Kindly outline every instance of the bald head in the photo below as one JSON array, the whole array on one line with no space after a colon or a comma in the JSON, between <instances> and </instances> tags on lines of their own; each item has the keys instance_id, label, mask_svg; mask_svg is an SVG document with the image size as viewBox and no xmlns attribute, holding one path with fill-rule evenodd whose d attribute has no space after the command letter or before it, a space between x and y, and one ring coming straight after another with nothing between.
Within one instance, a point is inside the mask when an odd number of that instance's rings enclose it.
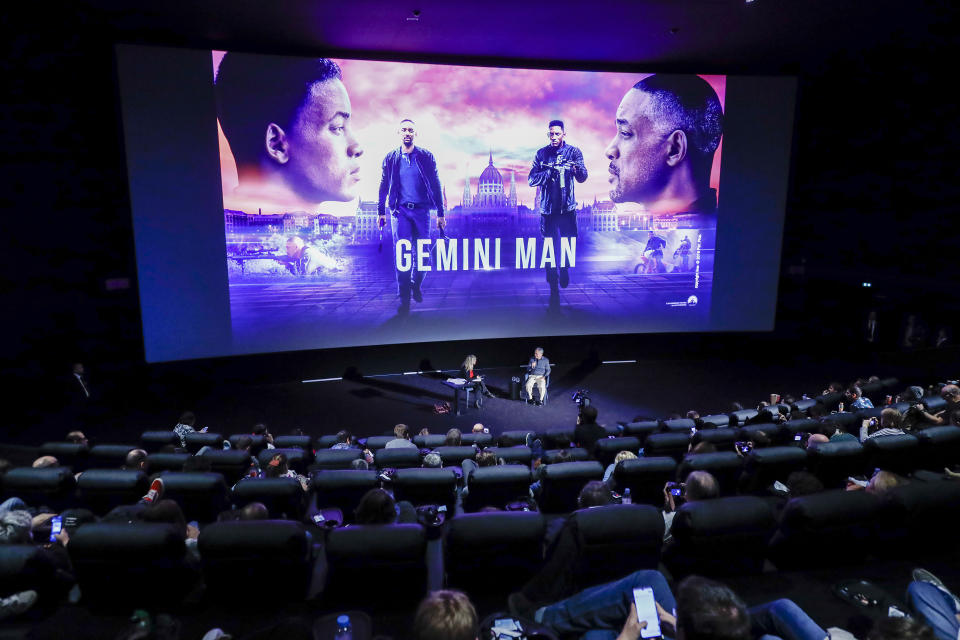
<instances>
[{"instance_id":1,"label":"bald head","mask_svg":"<svg viewBox=\"0 0 960 640\"><path fill-rule=\"evenodd\" d=\"M814 449L820 444L829 443L829 438L823 434L816 433L810 435L808 441L807 445L807 449Z\"/></svg>"},{"instance_id":2,"label":"bald head","mask_svg":"<svg viewBox=\"0 0 960 640\"><path fill-rule=\"evenodd\" d=\"M706 471L693 471L687 477L686 482L685 497L688 502L715 498L719 496L719 485L715 477L710 473Z\"/></svg>"}]
</instances>

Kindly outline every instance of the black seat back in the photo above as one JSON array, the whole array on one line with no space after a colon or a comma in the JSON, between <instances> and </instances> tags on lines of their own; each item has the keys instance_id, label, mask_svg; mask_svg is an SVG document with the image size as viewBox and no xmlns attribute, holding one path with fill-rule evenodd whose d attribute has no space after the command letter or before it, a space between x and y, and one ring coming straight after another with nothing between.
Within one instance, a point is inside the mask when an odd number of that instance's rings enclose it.
<instances>
[{"instance_id":1,"label":"black seat back","mask_svg":"<svg viewBox=\"0 0 960 640\"><path fill-rule=\"evenodd\" d=\"M445 544L447 583L450 588L465 590L472 594L500 594L518 589L536 573L542 563L542 547L546 521L539 512L507 512L466 513L449 520Z\"/></svg>"},{"instance_id":2,"label":"black seat back","mask_svg":"<svg viewBox=\"0 0 960 640\"><path fill-rule=\"evenodd\" d=\"M0 597L5 597L12 594L29 590L37 591L42 600L56 601L64 592L57 579L57 569L53 562L52 557L36 544L0 544Z\"/></svg>"},{"instance_id":3,"label":"black seat back","mask_svg":"<svg viewBox=\"0 0 960 640\"><path fill-rule=\"evenodd\" d=\"M725 496L735 495L737 491L739 478L743 469L743 459L733 451L712 453L692 454L686 456L677 469L677 479L683 482L692 471L707 471L716 478L720 489L720 495Z\"/></svg>"},{"instance_id":4,"label":"black seat back","mask_svg":"<svg viewBox=\"0 0 960 640\"><path fill-rule=\"evenodd\" d=\"M656 569L659 562L664 533L664 520L659 509L649 505L627 504L615 504L578 510L571 515L576 524L581 546L575 569L576 583L583 588L616 580L634 571L644 569Z\"/></svg>"},{"instance_id":5,"label":"black seat back","mask_svg":"<svg viewBox=\"0 0 960 640\"><path fill-rule=\"evenodd\" d=\"M166 471L182 471L186 461L192 457L192 454L186 453L150 453L147 459L149 472L152 474L159 473Z\"/></svg>"},{"instance_id":6,"label":"black seat back","mask_svg":"<svg viewBox=\"0 0 960 640\"><path fill-rule=\"evenodd\" d=\"M219 450L214 449L204 452L203 457L211 462L211 471L222 474L227 484L231 486L250 473L252 463L248 452L237 450Z\"/></svg>"},{"instance_id":7,"label":"black seat back","mask_svg":"<svg viewBox=\"0 0 960 640\"><path fill-rule=\"evenodd\" d=\"M311 437L307 435L283 435L274 437L274 446L280 449L291 449L295 448L310 452L312 452L313 446Z\"/></svg>"},{"instance_id":8,"label":"black seat back","mask_svg":"<svg viewBox=\"0 0 960 640\"><path fill-rule=\"evenodd\" d=\"M265 470L272 456L282 453L287 457L288 468L302 475L306 475L308 466L312 463L313 459L312 451L296 447L294 448L277 448L271 449L265 449L257 456L260 468Z\"/></svg>"},{"instance_id":9,"label":"black seat back","mask_svg":"<svg viewBox=\"0 0 960 640\"><path fill-rule=\"evenodd\" d=\"M184 435L184 445L188 452L195 454L203 447L208 446L214 449L219 450L223 448L224 436L219 433L206 433L195 432Z\"/></svg>"},{"instance_id":10,"label":"black seat back","mask_svg":"<svg viewBox=\"0 0 960 640\"><path fill-rule=\"evenodd\" d=\"M170 445L175 447L179 447L181 443L178 434L171 430L162 430L160 431L145 431L141 434L140 441L140 446L149 453L159 452L162 447Z\"/></svg>"},{"instance_id":11,"label":"black seat back","mask_svg":"<svg viewBox=\"0 0 960 640\"><path fill-rule=\"evenodd\" d=\"M250 438L251 441L250 454L255 457L259 455L261 451L267 448L267 441L265 435L255 434L233 434L228 439L233 448L237 448L237 444L241 438Z\"/></svg>"},{"instance_id":12,"label":"black seat back","mask_svg":"<svg viewBox=\"0 0 960 640\"><path fill-rule=\"evenodd\" d=\"M464 445L474 445L481 448L492 446L493 441L493 436L488 433L464 433L461 438L461 443Z\"/></svg>"},{"instance_id":13,"label":"black seat back","mask_svg":"<svg viewBox=\"0 0 960 640\"><path fill-rule=\"evenodd\" d=\"M555 448L557 449L570 448L574 434L574 428L562 428L558 429L553 429L546 432L542 435L542 443L545 448L551 449Z\"/></svg>"},{"instance_id":14,"label":"black seat back","mask_svg":"<svg viewBox=\"0 0 960 640\"><path fill-rule=\"evenodd\" d=\"M671 433L659 433L649 435L644 443L644 456L649 457L657 457L668 456L673 458L678 463L688 451L690 438L689 433L683 432L675 432Z\"/></svg>"},{"instance_id":15,"label":"black seat back","mask_svg":"<svg viewBox=\"0 0 960 640\"><path fill-rule=\"evenodd\" d=\"M594 457L605 467L613 462L615 457L622 451L627 451L637 454L641 446L639 438L632 436L627 436L623 437L604 438L597 441L594 450Z\"/></svg>"},{"instance_id":16,"label":"black seat back","mask_svg":"<svg viewBox=\"0 0 960 640\"><path fill-rule=\"evenodd\" d=\"M443 466L460 466L463 460L474 458L477 450L471 446L439 446L434 449L434 452L440 455Z\"/></svg>"},{"instance_id":17,"label":"black seat back","mask_svg":"<svg viewBox=\"0 0 960 640\"><path fill-rule=\"evenodd\" d=\"M778 481L784 484L791 472L803 470L806 466L807 452L802 448L788 446L755 449L747 455L742 478L740 482L740 492L759 495L765 494L771 485Z\"/></svg>"},{"instance_id":18,"label":"black seat back","mask_svg":"<svg viewBox=\"0 0 960 640\"><path fill-rule=\"evenodd\" d=\"M544 452L543 458L542 462L546 464L553 464L558 462L577 461L583 461L592 459L589 453L584 448L574 447L573 448L548 450Z\"/></svg>"},{"instance_id":19,"label":"black seat back","mask_svg":"<svg viewBox=\"0 0 960 640\"><path fill-rule=\"evenodd\" d=\"M509 431L505 431L498 437L497 441L498 447L509 447L522 445L527 446L527 436L530 435L531 442L537 436L532 430L511 430Z\"/></svg>"},{"instance_id":20,"label":"black seat back","mask_svg":"<svg viewBox=\"0 0 960 640\"><path fill-rule=\"evenodd\" d=\"M532 452L530 448L525 446L514 446L512 447L489 447L487 450L491 452L498 458L502 458L506 464L515 464L530 465L532 457Z\"/></svg>"},{"instance_id":21,"label":"black seat back","mask_svg":"<svg viewBox=\"0 0 960 640\"><path fill-rule=\"evenodd\" d=\"M770 423L760 423L747 425L739 429L738 434L740 440L750 440L758 434L762 432L770 439L771 445L776 445L784 443L784 437L785 431L781 425Z\"/></svg>"},{"instance_id":22,"label":"black seat back","mask_svg":"<svg viewBox=\"0 0 960 640\"><path fill-rule=\"evenodd\" d=\"M923 482L913 481L907 484L895 487L885 494L881 514L881 530L877 533L882 542L877 550L877 555L900 557L915 555L934 555L952 552L957 548L957 528L960 524L960 483L953 481Z\"/></svg>"},{"instance_id":23,"label":"black seat back","mask_svg":"<svg viewBox=\"0 0 960 640\"><path fill-rule=\"evenodd\" d=\"M291 477L280 477L276 478L244 478L231 489L231 502L237 509L253 502L260 502L266 506L272 518L277 519L298 521L303 518L306 504L306 494L298 480Z\"/></svg>"},{"instance_id":24,"label":"black seat back","mask_svg":"<svg viewBox=\"0 0 960 640\"><path fill-rule=\"evenodd\" d=\"M745 424L747 420L754 418L759 414L756 409L746 409L734 411L728 414L730 422L728 426L733 427L740 426Z\"/></svg>"},{"instance_id":25,"label":"black seat back","mask_svg":"<svg viewBox=\"0 0 960 640\"><path fill-rule=\"evenodd\" d=\"M643 444L649 436L653 434L658 433L662 430L662 424L658 421L639 421L628 423L624 425L624 435L638 437Z\"/></svg>"},{"instance_id":26,"label":"black seat back","mask_svg":"<svg viewBox=\"0 0 960 640\"><path fill-rule=\"evenodd\" d=\"M338 442L337 435L333 434L327 434L319 437L316 442L316 449L328 449Z\"/></svg>"},{"instance_id":27,"label":"black seat back","mask_svg":"<svg viewBox=\"0 0 960 640\"><path fill-rule=\"evenodd\" d=\"M91 469L118 469L125 464L127 454L137 447L133 445L115 444L100 444L90 448L87 458L87 467Z\"/></svg>"},{"instance_id":28,"label":"black seat back","mask_svg":"<svg viewBox=\"0 0 960 640\"><path fill-rule=\"evenodd\" d=\"M847 478L859 475L864 472L865 461L863 448L860 442L845 440L816 444L808 449L808 466L810 471L819 478L825 488L842 488L846 486Z\"/></svg>"},{"instance_id":29,"label":"black seat back","mask_svg":"<svg viewBox=\"0 0 960 640\"><path fill-rule=\"evenodd\" d=\"M350 470L352 462L357 459L360 459L363 455L362 451L358 449L321 449L316 451L314 462L310 467L310 471L321 470Z\"/></svg>"},{"instance_id":30,"label":"black seat back","mask_svg":"<svg viewBox=\"0 0 960 640\"><path fill-rule=\"evenodd\" d=\"M42 445L39 452L41 456L54 456L57 460L60 466L71 468L75 473L82 471L87 467L87 460L89 449L87 445L64 442L47 442Z\"/></svg>"},{"instance_id":31,"label":"black seat back","mask_svg":"<svg viewBox=\"0 0 960 640\"><path fill-rule=\"evenodd\" d=\"M434 449L437 447L444 446L446 441L445 435L435 434L429 435L417 435L413 437L412 442L420 449Z\"/></svg>"},{"instance_id":32,"label":"black seat back","mask_svg":"<svg viewBox=\"0 0 960 640\"><path fill-rule=\"evenodd\" d=\"M734 444L739 438L739 429L722 427L724 428L706 429L697 431L690 439L690 444L694 447L702 442L707 442L712 444L717 448L718 452L723 451L734 452Z\"/></svg>"},{"instance_id":33,"label":"black seat back","mask_svg":"<svg viewBox=\"0 0 960 640\"><path fill-rule=\"evenodd\" d=\"M392 435L390 436L371 436L366 439L366 448L374 452L375 452L379 449L385 448L386 444L397 438Z\"/></svg>"},{"instance_id":34,"label":"black seat back","mask_svg":"<svg viewBox=\"0 0 960 640\"><path fill-rule=\"evenodd\" d=\"M115 507L136 503L147 491L149 487L148 477L142 471L114 469L91 469L81 474L77 483L77 493L79 503L96 514L102 516Z\"/></svg>"},{"instance_id":35,"label":"black seat back","mask_svg":"<svg viewBox=\"0 0 960 640\"><path fill-rule=\"evenodd\" d=\"M697 426L695 420L688 418L677 418L675 419L669 419L662 422L664 430L668 432L685 432L690 435L691 430Z\"/></svg>"},{"instance_id":36,"label":"black seat back","mask_svg":"<svg viewBox=\"0 0 960 640\"><path fill-rule=\"evenodd\" d=\"M385 448L376 450L374 454L376 467L380 470L387 468L415 468L421 466L421 460L419 450L414 448L402 447L396 448Z\"/></svg>"},{"instance_id":37,"label":"black seat back","mask_svg":"<svg viewBox=\"0 0 960 640\"><path fill-rule=\"evenodd\" d=\"M353 522L353 513L361 498L369 491L379 486L379 479L376 471L350 470L318 470L311 473L311 491L316 495L316 507L321 508L336 508L341 510L347 523Z\"/></svg>"},{"instance_id":38,"label":"black seat back","mask_svg":"<svg viewBox=\"0 0 960 640\"><path fill-rule=\"evenodd\" d=\"M198 539L198 548L201 554L203 574L208 593L215 600L270 602L300 601L306 598L313 571L312 538L300 522L273 521L234 521L213 523L203 529ZM283 576L283 580L276 580L277 576ZM270 585L267 589L256 587Z\"/></svg>"},{"instance_id":39,"label":"black seat back","mask_svg":"<svg viewBox=\"0 0 960 640\"><path fill-rule=\"evenodd\" d=\"M16 467L9 470L6 474L0 475L0 494L4 500L17 496L29 505L38 506L45 505L58 512L73 505L75 501L75 493L76 481L70 468L64 467L35 468L29 467Z\"/></svg>"},{"instance_id":40,"label":"black seat back","mask_svg":"<svg viewBox=\"0 0 960 640\"><path fill-rule=\"evenodd\" d=\"M709 428L711 426L715 428L721 428L729 426L730 422L730 418L729 415L723 414L714 414L710 415L702 416L700 420L702 424Z\"/></svg>"},{"instance_id":41,"label":"black seat back","mask_svg":"<svg viewBox=\"0 0 960 640\"><path fill-rule=\"evenodd\" d=\"M572 512L578 508L577 499L582 489L589 481L602 479L604 470L602 465L595 461L584 461L582 462L568 462L552 464L545 467L541 479L541 492L538 503L542 511L548 513L561 513Z\"/></svg>"},{"instance_id":42,"label":"black seat back","mask_svg":"<svg viewBox=\"0 0 960 640\"><path fill-rule=\"evenodd\" d=\"M615 468L612 477L612 486L618 493L623 494L629 487L631 494L631 498L634 504L646 504L662 508L664 501L664 487L666 483L676 478L677 462L671 457L642 457L637 459L621 461Z\"/></svg>"},{"instance_id":43,"label":"black seat back","mask_svg":"<svg viewBox=\"0 0 960 640\"><path fill-rule=\"evenodd\" d=\"M398 469L393 477L393 484L394 496L397 501L407 500L415 506L430 505L446 505L448 513L453 513L456 497L457 477L452 469L439 469L413 468L411 469Z\"/></svg>"},{"instance_id":44,"label":"black seat back","mask_svg":"<svg viewBox=\"0 0 960 640\"><path fill-rule=\"evenodd\" d=\"M173 499L179 504L187 521L195 520L201 523L211 522L217 519L219 513L229 508L228 489L224 475L214 472L184 472L167 472L161 475L164 482L163 498Z\"/></svg>"},{"instance_id":45,"label":"black seat back","mask_svg":"<svg viewBox=\"0 0 960 640\"><path fill-rule=\"evenodd\" d=\"M466 478L468 490L464 497L463 506L466 512L477 511L488 506L502 508L509 503L528 496L531 482L531 473L529 469L520 465L505 465L490 467L479 467Z\"/></svg>"},{"instance_id":46,"label":"black seat back","mask_svg":"<svg viewBox=\"0 0 960 640\"><path fill-rule=\"evenodd\" d=\"M868 471L877 468L904 475L908 475L920 466L919 456L920 452L919 441L915 436L908 434L871 437L864 441L863 445Z\"/></svg>"},{"instance_id":47,"label":"black seat back","mask_svg":"<svg viewBox=\"0 0 960 640\"><path fill-rule=\"evenodd\" d=\"M947 426L933 427L920 431L915 434L919 441L920 448L919 455L919 467L941 473L943 469L960 463L960 426Z\"/></svg>"}]
</instances>

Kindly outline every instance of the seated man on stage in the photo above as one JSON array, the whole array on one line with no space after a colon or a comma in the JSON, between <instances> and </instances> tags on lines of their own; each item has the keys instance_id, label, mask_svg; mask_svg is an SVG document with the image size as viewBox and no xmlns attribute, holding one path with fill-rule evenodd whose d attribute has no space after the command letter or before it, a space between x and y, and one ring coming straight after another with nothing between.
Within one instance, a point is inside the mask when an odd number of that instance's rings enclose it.
<instances>
[{"instance_id":1,"label":"seated man on stage","mask_svg":"<svg viewBox=\"0 0 960 640\"><path fill-rule=\"evenodd\" d=\"M546 396L546 388L547 384L546 379L551 373L551 368L550 361L544 355L544 351L542 347L537 347L533 355L528 364L525 388L528 397L527 402L533 404L542 405L543 401ZM539 390L539 399L534 402L533 390L535 384Z\"/></svg>"}]
</instances>

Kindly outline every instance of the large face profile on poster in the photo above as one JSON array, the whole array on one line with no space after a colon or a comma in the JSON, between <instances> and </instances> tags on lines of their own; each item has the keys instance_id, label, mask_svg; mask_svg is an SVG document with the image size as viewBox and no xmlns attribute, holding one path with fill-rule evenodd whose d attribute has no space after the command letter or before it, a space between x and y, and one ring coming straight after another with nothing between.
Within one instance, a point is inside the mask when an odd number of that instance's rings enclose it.
<instances>
[{"instance_id":1,"label":"large face profile on poster","mask_svg":"<svg viewBox=\"0 0 960 640\"><path fill-rule=\"evenodd\" d=\"M238 352L472 338L705 329L711 306L726 77L490 68L213 52L231 324Z\"/></svg>"}]
</instances>

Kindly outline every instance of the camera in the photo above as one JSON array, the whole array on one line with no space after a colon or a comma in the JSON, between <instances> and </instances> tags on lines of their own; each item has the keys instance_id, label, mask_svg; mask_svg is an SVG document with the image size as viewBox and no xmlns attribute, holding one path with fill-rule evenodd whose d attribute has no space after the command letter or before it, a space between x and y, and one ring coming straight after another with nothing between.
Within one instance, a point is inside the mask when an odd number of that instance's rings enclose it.
<instances>
[{"instance_id":1,"label":"camera","mask_svg":"<svg viewBox=\"0 0 960 640\"><path fill-rule=\"evenodd\" d=\"M749 441L738 441L734 443L736 451L744 455L750 452L753 448L753 442Z\"/></svg>"},{"instance_id":2,"label":"camera","mask_svg":"<svg viewBox=\"0 0 960 640\"><path fill-rule=\"evenodd\" d=\"M667 488L672 496L677 497L682 496L684 487L684 483L674 482L670 482L667 484Z\"/></svg>"},{"instance_id":3,"label":"camera","mask_svg":"<svg viewBox=\"0 0 960 640\"><path fill-rule=\"evenodd\" d=\"M586 389L578 389L573 393L571 397L571 401L577 404L581 409L586 406L590 406L591 402L589 395L589 391Z\"/></svg>"}]
</instances>

